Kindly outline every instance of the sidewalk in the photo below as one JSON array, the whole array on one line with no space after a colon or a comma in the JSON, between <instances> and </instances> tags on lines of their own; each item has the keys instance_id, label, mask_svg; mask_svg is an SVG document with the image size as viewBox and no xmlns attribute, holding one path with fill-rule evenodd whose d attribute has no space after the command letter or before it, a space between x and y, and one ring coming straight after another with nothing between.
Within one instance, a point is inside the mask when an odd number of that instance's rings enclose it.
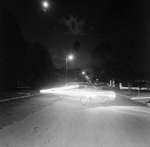
<instances>
[{"instance_id":1,"label":"sidewalk","mask_svg":"<svg viewBox=\"0 0 150 147\"><path fill-rule=\"evenodd\" d=\"M18 90L8 91L1 91L0 94L0 102L5 102L6 101L18 99L30 97L35 96L40 94L38 90L28 90L30 89L26 90L22 90L16 89Z\"/></svg>"},{"instance_id":2,"label":"sidewalk","mask_svg":"<svg viewBox=\"0 0 150 147\"><path fill-rule=\"evenodd\" d=\"M150 92L146 91L140 91L138 92L137 90L133 90L129 91L130 90L124 90L118 89L114 87L102 86L101 88L105 90L111 90L115 92L119 95L131 100L133 100L139 103L143 103L141 104L146 105L149 107L150 107Z\"/></svg>"},{"instance_id":3,"label":"sidewalk","mask_svg":"<svg viewBox=\"0 0 150 147\"><path fill-rule=\"evenodd\" d=\"M143 103L141 104L146 105L150 107L150 92L143 92L143 91L138 93L138 91L134 91L122 90L117 90L119 89L115 90L116 93L124 97L137 102L139 103Z\"/></svg>"}]
</instances>

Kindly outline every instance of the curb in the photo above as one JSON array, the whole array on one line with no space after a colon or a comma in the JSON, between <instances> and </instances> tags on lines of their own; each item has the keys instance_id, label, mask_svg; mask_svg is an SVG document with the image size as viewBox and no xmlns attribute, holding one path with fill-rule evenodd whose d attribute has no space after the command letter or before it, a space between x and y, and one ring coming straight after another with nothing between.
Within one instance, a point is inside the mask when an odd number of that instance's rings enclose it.
<instances>
[{"instance_id":1,"label":"curb","mask_svg":"<svg viewBox=\"0 0 150 147\"><path fill-rule=\"evenodd\" d=\"M29 92L27 96L25 96L15 97L7 99L1 100L0 101L1 102L6 102L7 101L19 99L31 97L35 96L40 95L40 93L38 94L30 95L30 94Z\"/></svg>"},{"instance_id":2,"label":"curb","mask_svg":"<svg viewBox=\"0 0 150 147\"><path fill-rule=\"evenodd\" d=\"M142 105L150 107L150 103L148 102L146 102L146 104L141 103L136 101L133 99L131 99L131 96L127 96L127 95L117 93L117 94L126 98L132 101L134 101L140 104L144 104Z\"/></svg>"}]
</instances>

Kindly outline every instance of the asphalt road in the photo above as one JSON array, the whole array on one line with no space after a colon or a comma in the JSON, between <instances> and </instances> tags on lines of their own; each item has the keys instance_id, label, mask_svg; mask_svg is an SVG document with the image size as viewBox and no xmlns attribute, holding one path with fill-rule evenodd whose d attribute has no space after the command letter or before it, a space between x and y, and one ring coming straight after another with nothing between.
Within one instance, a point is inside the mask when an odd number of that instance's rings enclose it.
<instances>
[{"instance_id":1,"label":"asphalt road","mask_svg":"<svg viewBox=\"0 0 150 147\"><path fill-rule=\"evenodd\" d=\"M56 97L48 95L42 95L37 97L24 99L25 100L17 100L1 104L0 105L0 147L150 147L150 108L129 100L125 98L117 96L115 100L106 105L92 104L87 107L83 106L77 101L73 101L64 99L63 101L59 101Z\"/></svg>"}]
</instances>

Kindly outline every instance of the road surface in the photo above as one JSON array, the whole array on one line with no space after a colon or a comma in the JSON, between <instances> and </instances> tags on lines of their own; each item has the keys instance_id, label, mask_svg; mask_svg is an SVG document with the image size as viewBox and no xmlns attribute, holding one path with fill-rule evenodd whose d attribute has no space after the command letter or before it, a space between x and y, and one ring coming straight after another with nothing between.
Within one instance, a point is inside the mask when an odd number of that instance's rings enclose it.
<instances>
[{"instance_id":1,"label":"road surface","mask_svg":"<svg viewBox=\"0 0 150 147\"><path fill-rule=\"evenodd\" d=\"M150 108L129 100L125 98L119 96L112 102L106 105L95 104L91 104L87 107L83 106L77 101L73 101L65 99L61 101L55 97L50 95L42 95L37 97L24 99L25 100L17 100L6 103L0 104L0 127L1 125L0 134L0 147L150 147Z\"/></svg>"}]
</instances>

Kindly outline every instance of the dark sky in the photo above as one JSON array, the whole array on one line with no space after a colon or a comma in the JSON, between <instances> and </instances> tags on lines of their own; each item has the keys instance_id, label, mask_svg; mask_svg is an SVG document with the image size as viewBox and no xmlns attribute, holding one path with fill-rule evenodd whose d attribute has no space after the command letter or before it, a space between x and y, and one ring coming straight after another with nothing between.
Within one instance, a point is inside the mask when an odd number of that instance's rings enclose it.
<instances>
[{"instance_id":1,"label":"dark sky","mask_svg":"<svg viewBox=\"0 0 150 147\"><path fill-rule=\"evenodd\" d=\"M112 5L116 0L95 0L93 1L89 0L85 1L77 0L47 0L50 5L49 9L45 12L42 7L42 0L3 0L5 8L11 12L18 21L21 27L26 40L31 41L36 41L38 40L44 44L50 51L55 62L60 65L64 67L65 63L60 57L65 57L65 52L62 50L66 50L69 54L72 50L74 41L79 41L81 45L81 48L78 53L78 66L84 69L84 70L88 69L89 63L90 54L91 50L93 50L96 45L98 41L98 35L95 30L93 26L97 17L97 13L99 9L106 11L105 10L111 9ZM147 8L146 4L149 4L148 0L144 0L146 3L136 0L130 2L135 6L135 11L140 14L138 15L143 19L145 13L142 11L146 10L147 12L149 5ZM75 67L74 61L70 61L70 67ZM123 6L125 1L122 0L122 4Z\"/></svg>"},{"instance_id":2,"label":"dark sky","mask_svg":"<svg viewBox=\"0 0 150 147\"><path fill-rule=\"evenodd\" d=\"M26 40L31 41L36 41L38 40L44 44L50 51L55 62L60 65L64 67L65 63L60 57L65 57L65 52L62 50L66 50L69 54L72 50L74 41L79 41L81 45L81 48L78 53L78 66L86 70L88 68L89 64L90 51L93 50L97 43L98 39L98 35L92 26L95 20L96 16L97 6L98 2L88 1L83 1L83 2L75 0L50 0L48 1L50 5L46 12L43 9L41 4L43 0L6 0L8 1L3 0L5 8L11 12L18 21L21 27ZM74 61L71 61L69 66L71 67L75 66ZM108 5L103 2L104 7Z\"/></svg>"}]
</instances>

